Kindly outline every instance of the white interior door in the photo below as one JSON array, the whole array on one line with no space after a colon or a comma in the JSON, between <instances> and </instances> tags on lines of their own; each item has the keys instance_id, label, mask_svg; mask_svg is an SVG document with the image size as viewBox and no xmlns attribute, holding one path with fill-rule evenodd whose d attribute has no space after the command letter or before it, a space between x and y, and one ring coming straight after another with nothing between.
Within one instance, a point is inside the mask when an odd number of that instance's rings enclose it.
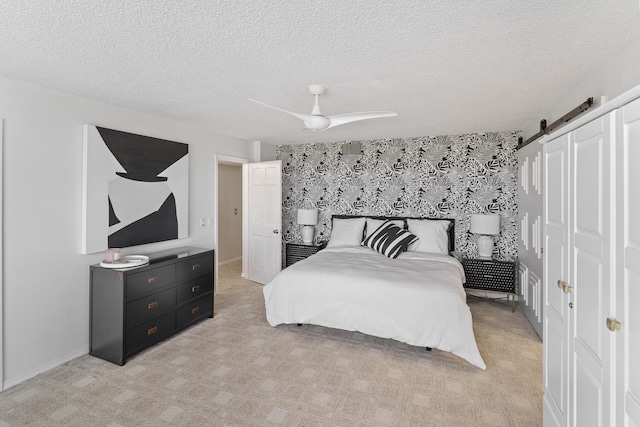
<instances>
[{"instance_id":1,"label":"white interior door","mask_svg":"<svg viewBox=\"0 0 640 427\"><path fill-rule=\"evenodd\" d=\"M544 260L544 285L543 334L544 338L543 355L543 417L545 426L565 426L568 422L568 363L569 345L568 340L569 314L569 301L568 294L558 287L559 282L569 282L567 263L568 259L568 166L568 135L547 143L544 147L545 176L544 181L545 190L543 203L545 229Z\"/></svg>"},{"instance_id":2,"label":"white interior door","mask_svg":"<svg viewBox=\"0 0 640 427\"><path fill-rule=\"evenodd\" d=\"M252 163L242 166L247 169L248 187L248 275L248 279L258 283L265 284L272 280L281 269L282 263L282 240L281 236L282 222L282 196L281 173L281 161L269 161L271 162Z\"/></svg>"},{"instance_id":3,"label":"white interior door","mask_svg":"<svg viewBox=\"0 0 640 427\"><path fill-rule=\"evenodd\" d=\"M616 404L616 425L631 427L640 425L640 248L640 99L623 107L618 132L619 149L618 156L618 171L622 170L621 182L622 194L620 206L623 214L616 218L621 219L623 231L618 234L619 259L623 261L619 265L618 284L615 315L622 324L622 329L614 333L616 345L618 371L616 389L618 398Z\"/></svg>"},{"instance_id":4,"label":"white interior door","mask_svg":"<svg viewBox=\"0 0 640 427\"><path fill-rule=\"evenodd\" d=\"M582 126L570 134L570 195L570 260L571 270L569 274L572 305L570 326L570 366L572 366L570 400L570 426L610 426L611 408L611 335L606 326L606 319L610 312L612 286L611 251L611 210L616 208L612 206L611 191L611 133L614 128L611 122L616 113L611 113Z\"/></svg>"}]
</instances>

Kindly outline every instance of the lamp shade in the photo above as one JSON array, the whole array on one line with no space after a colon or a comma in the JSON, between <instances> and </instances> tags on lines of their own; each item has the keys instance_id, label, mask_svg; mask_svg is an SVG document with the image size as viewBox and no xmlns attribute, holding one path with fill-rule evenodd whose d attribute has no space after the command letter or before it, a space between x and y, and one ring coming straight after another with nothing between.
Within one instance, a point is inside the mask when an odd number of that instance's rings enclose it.
<instances>
[{"instance_id":1,"label":"lamp shade","mask_svg":"<svg viewBox=\"0 0 640 427\"><path fill-rule=\"evenodd\" d=\"M472 214L471 217L470 231L475 234L488 235L495 235L499 234L500 230L499 226L500 224L500 216L496 214L490 214L486 215L482 214Z\"/></svg>"},{"instance_id":2,"label":"lamp shade","mask_svg":"<svg viewBox=\"0 0 640 427\"><path fill-rule=\"evenodd\" d=\"M297 223L300 225L316 225L318 218L318 213L316 209L298 209L297 214Z\"/></svg>"}]
</instances>

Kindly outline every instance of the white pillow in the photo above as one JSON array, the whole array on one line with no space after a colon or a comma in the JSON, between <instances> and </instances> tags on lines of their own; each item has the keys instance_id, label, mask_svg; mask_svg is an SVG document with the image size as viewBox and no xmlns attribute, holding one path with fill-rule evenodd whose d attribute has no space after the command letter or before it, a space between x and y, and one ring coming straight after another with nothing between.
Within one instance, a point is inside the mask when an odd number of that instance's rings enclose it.
<instances>
[{"instance_id":1,"label":"white pillow","mask_svg":"<svg viewBox=\"0 0 640 427\"><path fill-rule=\"evenodd\" d=\"M449 237L447 231L449 227L450 221L444 220L426 220L407 219L408 226L408 230L420 239L407 247L407 252L421 252L445 254L449 254Z\"/></svg>"},{"instance_id":2,"label":"white pillow","mask_svg":"<svg viewBox=\"0 0 640 427\"><path fill-rule=\"evenodd\" d=\"M365 217L360 218L353 218L349 219L339 218L333 218L332 228L330 238L327 247L344 246L360 246L362 239L365 222Z\"/></svg>"},{"instance_id":3,"label":"white pillow","mask_svg":"<svg viewBox=\"0 0 640 427\"><path fill-rule=\"evenodd\" d=\"M370 218L366 218L366 233L365 240L373 234L386 220L382 220ZM404 220L390 220L390 222L404 230L405 226Z\"/></svg>"}]
</instances>

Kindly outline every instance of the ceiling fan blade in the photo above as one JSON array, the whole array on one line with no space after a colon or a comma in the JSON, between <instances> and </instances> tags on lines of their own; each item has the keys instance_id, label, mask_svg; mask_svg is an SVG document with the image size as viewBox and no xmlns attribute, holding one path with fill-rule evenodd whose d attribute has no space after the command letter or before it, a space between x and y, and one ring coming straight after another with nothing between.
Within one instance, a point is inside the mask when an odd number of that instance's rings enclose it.
<instances>
[{"instance_id":1,"label":"ceiling fan blade","mask_svg":"<svg viewBox=\"0 0 640 427\"><path fill-rule=\"evenodd\" d=\"M248 98L252 101L261 105L289 114L302 120L307 120L312 116L297 113L285 110L265 103L251 98Z\"/></svg>"},{"instance_id":2,"label":"ceiling fan blade","mask_svg":"<svg viewBox=\"0 0 640 427\"><path fill-rule=\"evenodd\" d=\"M397 113L389 111L373 111L371 112L364 112L341 114L342 115L327 116L330 122L329 126L326 129L336 126L356 121L378 118L389 117L397 116Z\"/></svg>"}]
</instances>

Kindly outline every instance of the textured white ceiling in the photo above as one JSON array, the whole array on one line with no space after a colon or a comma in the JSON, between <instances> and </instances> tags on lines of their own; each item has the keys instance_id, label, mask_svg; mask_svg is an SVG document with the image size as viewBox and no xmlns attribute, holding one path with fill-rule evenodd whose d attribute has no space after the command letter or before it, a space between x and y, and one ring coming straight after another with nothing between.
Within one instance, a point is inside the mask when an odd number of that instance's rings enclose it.
<instances>
[{"instance_id":1,"label":"textured white ceiling","mask_svg":"<svg viewBox=\"0 0 640 427\"><path fill-rule=\"evenodd\" d=\"M584 75L640 36L640 14L638 0L421 0L417 1L365 0L281 0L259 1L233 0L116 0L110 1L0 0L0 75L36 83L78 95L198 125L230 136L278 144L402 137L520 129L536 121ZM321 132L302 132L303 123L294 117L249 102L250 97L293 111L309 114L314 101L306 86L323 83L329 90L319 100L325 115L374 110L395 110L399 116L349 124Z\"/></svg>"}]
</instances>

